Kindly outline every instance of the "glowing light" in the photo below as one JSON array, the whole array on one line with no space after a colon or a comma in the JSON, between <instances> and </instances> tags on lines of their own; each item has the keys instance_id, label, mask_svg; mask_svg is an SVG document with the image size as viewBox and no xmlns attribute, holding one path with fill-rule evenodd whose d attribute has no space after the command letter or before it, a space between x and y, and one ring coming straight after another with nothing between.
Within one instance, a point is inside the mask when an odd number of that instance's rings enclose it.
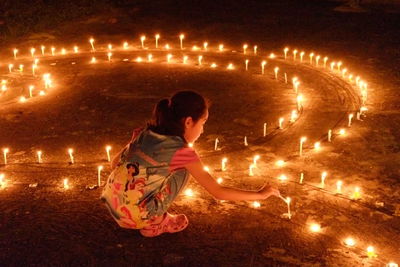
<instances>
[{"instance_id":1,"label":"glowing light","mask_svg":"<svg viewBox=\"0 0 400 267\"><path fill-rule=\"evenodd\" d=\"M123 45L123 49L126 50L130 47L129 46L128 42L124 42Z\"/></svg>"},{"instance_id":2,"label":"glowing light","mask_svg":"<svg viewBox=\"0 0 400 267\"><path fill-rule=\"evenodd\" d=\"M202 61L203 57L204 56L200 55L198 57L198 63L200 67L202 65Z\"/></svg>"},{"instance_id":3,"label":"glowing light","mask_svg":"<svg viewBox=\"0 0 400 267\"><path fill-rule=\"evenodd\" d=\"M296 48L293 52L293 60L296 60L296 58L298 51Z\"/></svg>"},{"instance_id":4,"label":"glowing light","mask_svg":"<svg viewBox=\"0 0 400 267\"><path fill-rule=\"evenodd\" d=\"M337 67L338 71L341 71L341 67L342 63L340 60L337 64Z\"/></svg>"},{"instance_id":5,"label":"glowing light","mask_svg":"<svg viewBox=\"0 0 400 267\"><path fill-rule=\"evenodd\" d=\"M312 51L309 55L310 61L310 63L311 65L313 60L314 54Z\"/></svg>"},{"instance_id":6,"label":"glowing light","mask_svg":"<svg viewBox=\"0 0 400 267\"><path fill-rule=\"evenodd\" d=\"M210 67L212 68L216 68L217 66L217 64L216 63L212 63Z\"/></svg>"},{"instance_id":7,"label":"glowing light","mask_svg":"<svg viewBox=\"0 0 400 267\"><path fill-rule=\"evenodd\" d=\"M160 34L156 34L155 37L155 42L156 50L158 47L158 41L160 37Z\"/></svg>"},{"instance_id":8,"label":"glowing light","mask_svg":"<svg viewBox=\"0 0 400 267\"><path fill-rule=\"evenodd\" d=\"M6 184L5 179L4 180L5 175L4 174L0 174L0 188L4 188Z\"/></svg>"},{"instance_id":9,"label":"glowing light","mask_svg":"<svg viewBox=\"0 0 400 267\"><path fill-rule=\"evenodd\" d=\"M204 171L209 172L210 172L210 168L208 166L204 166L203 169Z\"/></svg>"},{"instance_id":10,"label":"glowing light","mask_svg":"<svg viewBox=\"0 0 400 267\"><path fill-rule=\"evenodd\" d=\"M224 45L223 44L219 44L219 48L218 48L220 52L223 52L224 50Z\"/></svg>"},{"instance_id":11,"label":"glowing light","mask_svg":"<svg viewBox=\"0 0 400 267\"><path fill-rule=\"evenodd\" d=\"M70 188L68 179L66 177L63 181L63 185L64 189L69 189Z\"/></svg>"},{"instance_id":12,"label":"glowing light","mask_svg":"<svg viewBox=\"0 0 400 267\"><path fill-rule=\"evenodd\" d=\"M183 64L187 64L188 58L188 56L184 56L183 59Z\"/></svg>"},{"instance_id":13,"label":"glowing light","mask_svg":"<svg viewBox=\"0 0 400 267\"><path fill-rule=\"evenodd\" d=\"M302 184L304 179L304 173L301 173L300 175L300 179L299 183Z\"/></svg>"},{"instance_id":14,"label":"glowing light","mask_svg":"<svg viewBox=\"0 0 400 267\"><path fill-rule=\"evenodd\" d=\"M221 164L221 169L222 171L226 171L227 170L226 165L226 164L228 160L226 157L222 159Z\"/></svg>"},{"instance_id":15,"label":"glowing light","mask_svg":"<svg viewBox=\"0 0 400 267\"><path fill-rule=\"evenodd\" d=\"M356 243L354 239L350 237L346 239L345 238L344 242L346 246L351 247L355 246Z\"/></svg>"},{"instance_id":16,"label":"glowing light","mask_svg":"<svg viewBox=\"0 0 400 267\"><path fill-rule=\"evenodd\" d=\"M244 138L244 146L248 146L247 137L246 135Z\"/></svg>"},{"instance_id":17,"label":"glowing light","mask_svg":"<svg viewBox=\"0 0 400 267\"><path fill-rule=\"evenodd\" d=\"M90 38L89 41L91 45L92 49L92 51L95 51L94 42L95 40L92 38Z\"/></svg>"},{"instance_id":18,"label":"glowing light","mask_svg":"<svg viewBox=\"0 0 400 267\"><path fill-rule=\"evenodd\" d=\"M45 94L46 93L42 90L40 90L39 93L40 96L44 96Z\"/></svg>"},{"instance_id":19,"label":"glowing light","mask_svg":"<svg viewBox=\"0 0 400 267\"><path fill-rule=\"evenodd\" d=\"M180 34L179 39L180 37L180 47L182 51L183 48L183 39L185 38L184 34Z\"/></svg>"},{"instance_id":20,"label":"glowing light","mask_svg":"<svg viewBox=\"0 0 400 267\"><path fill-rule=\"evenodd\" d=\"M387 267L398 267L398 264L397 264L393 262L389 262L386 266Z\"/></svg>"},{"instance_id":21,"label":"glowing light","mask_svg":"<svg viewBox=\"0 0 400 267\"><path fill-rule=\"evenodd\" d=\"M74 164L73 150L74 149L70 148L69 147L68 152L70 159L70 163L73 164Z\"/></svg>"},{"instance_id":22,"label":"glowing light","mask_svg":"<svg viewBox=\"0 0 400 267\"><path fill-rule=\"evenodd\" d=\"M267 133L267 123L264 123L263 126L263 137L266 137Z\"/></svg>"},{"instance_id":23,"label":"glowing light","mask_svg":"<svg viewBox=\"0 0 400 267\"><path fill-rule=\"evenodd\" d=\"M190 189L186 189L184 192L185 196L189 197L193 197L194 195L194 194L193 190L189 188Z\"/></svg>"},{"instance_id":24,"label":"glowing light","mask_svg":"<svg viewBox=\"0 0 400 267\"><path fill-rule=\"evenodd\" d=\"M275 67L274 70L275 78L277 81L278 77L279 67Z\"/></svg>"},{"instance_id":25,"label":"glowing light","mask_svg":"<svg viewBox=\"0 0 400 267\"><path fill-rule=\"evenodd\" d=\"M266 61L262 61L261 65L262 75L264 75L264 73L265 65L268 63Z\"/></svg>"},{"instance_id":26,"label":"glowing light","mask_svg":"<svg viewBox=\"0 0 400 267\"><path fill-rule=\"evenodd\" d=\"M140 38L141 44L142 49L144 49L144 42L146 39L146 38L143 34Z\"/></svg>"},{"instance_id":27,"label":"glowing light","mask_svg":"<svg viewBox=\"0 0 400 267\"><path fill-rule=\"evenodd\" d=\"M270 53L269 58L272 59L276 58L276 55L274 53Z\"/></svg>"},{"instance_id":28,"label":"glowing light","mask_svg":"<svg viewBox=\"0 0 400 267\"><path fill-rule=\"evenodd\" d=\"M31 50L30 50L32 58L34 58L35 50L35 48L31 48Z\"/></svg>"},{"instance_id":29,"label":"glowing light","mask_svg":"<svg viewBox=\"0 0 400 267\"><path fill-rule=\"evenodd\" d=\"M61 54L64 55L66 55L66 49L64 48L61 49Z\"/></svg>"},{"instance_id":30,"label":"glowing light","mask_svg":"<svg viewBox=\"0 0 400 267\"><path fill-rule=\"evenodd\" d=\"M301 157L303 153L303 143L308 139L305 137L301 137L300 139L300 143L299 154Z\"/></svg>"},{"instance_id":31,"label":"glowing light","mask_svg":"<svg viewBox=\"0 0 400 267\"><path fill-rule=\"evenodd\" d=\"M219 139L217 138L215 139L214 150L217 151L219 142Z\"/></svg>"},{"instance_id":32,"label":"glowing light","mask_svg":"<svg viewBox=\"0 0 400 267\"><path fill-rule=\"evenodd\" d=\"M199 50L199 46L198 48L195 44L192 48L192 51L198 51Z\"/></svg>"},{"instance_id":33,"label":"glowing light","mask_svg":"<svg viewBox=\"0 0 400 267\"><path fill-rule=\"evenodd\" d=\"M170 48L169 44L167 44L163 47L167 50L169 50L171 47Z\"/></svg>"},{"instance_id":34,"label":"glowing light","mask_svg":"<svg viewBox=\"0 0 400 267\"><path fill-rule=\"evenodd\" d=\"M352 113L348 115L348 127L351 127L352 121L354 114Z\"/></svg>"},{"instance_id":35,"label":"glowing light","mask_svg":"<svg viewBox=\"0 0 400 267\"><path fill-rule=\"evenodd\" d=\"M39 165L41 162L42 164L42 151L37 151L37 156Z\"/></svg>"},{"instance_id":36,"label":"glowing light","mask_svg":"<svg viewBox=\"0 0 400 267\"><path fill-rule=\"evenodd\" d=\"M34 87L35 86L31 85L29 87L29 94L32 99L33 95L33 93L32 95Z\"/></svg>"},{"instance_id":37,"label":"glowing light","mask_svg":"<svg viewBox=\"0 0 400 267\"><path fill-rule=\"evenodd\" d=\"M9 64L8 67L10 73L11 73L14 65L13 64Z\"/></svg>"},{"instance_id":38,"label":"glowing light","mask_svg":"<svg viewBox=\"0 0 400 267\"><path fill-rule=\"evenodd\" d=\"M55 47L51 47L51 53L53 57L55 54Z\"/></svg>"},{"instance_id":39,"label":"glowing light","mask_svg":"<svg viewBox=\"0 0 400 267\"><path fill-rule=\"evenodd\" d=\"M18 49L14 49L13 51L14 57L14 59L18 59L17 58Z\"/></svg>"},{"instance_id":40,"label":"glowing light","mask_svg":"<svg viewBox=\"0 0 400 267\"><path fill-rule=\"evenodd\" d=\"M24 67L24 65L22 64L19 65L19 70L21 73L22 74Z\"/></svg>"},{"instance_id":41,"label":"glowing light","mask_svg":"<svg viewBox=\"0 0 400 267\"><path fill-rule=\"evenodd\" d=\"M343 193L342 192L342 187L343 183L340 179L338 182L337 180L336 187L336 192L339 194Z\"/></svg>"},{"instance_id":42,"label":"glowing light","mask_svg":"<svg viewBox=\"0 0 400 267\"><path fill-rule=\"evenodd\" d=\"M288 180L287 176L283 174L282 174L278 177L278 181L279 180L283 182Z\"/></svg>"},{"instance_id":43,"label":"glowing light","mask_svg":"<svg viewBox=\"0 0 400 267\"><path fill-rule=\"evenodd\" d=\"M97 58L93 57L92 56L91 63L96 63L96 59Z\"/></svg>"},{"instance_id":44,"label":"glowing light","mask_svg":"<svg viewBox=\"0 0 400 267\"><path fill-rule=\"evenodd\" d=\"M223 178L219 177L220 178L216 178L218 179L216 180L218 184L222 184L223 180Z\"/></svg>"},{"instance_id":45,"label":"glowing light","mask_svg":"<svg viewBox=\"0 0 400 267\"><path fill-rule=\"evenodd\" d=\"M137 57L135 61L139 63L141 63L143 61L141 57Z\"/></svg>"},{"instance_id":46,"label":"glowing light","mask_svg":"<svg viewBox=\"0 0 400 267\"><path fill-rule=\"evenodd\" d=\"M288 209L288 211L287 215L290 220L291 218L291 212L290 207L291 199L292 198L288 197L287 196L286 201Z\"/></svg>"},{"instance_id":47,"label":"glowing light","mask_svg":"<svg viewBox=\"0 0 400 267\"><path fill-rule=\"evenodd\" d=\"M7 154L9 153L9 149L7 148L3 148L3 154L4 164L7 165Z\"/></svg>"},{"instance_id":48,"label":"glowing light","mask_svg":"<svg viewBox=\"0 0 400 267\"><path fill-rule=\"evenodd\" d=\"M332 134L332 130L330 130L332 129L328 130L328 142L331 142Z\"/></svg>"},{"instance_id":49,"label":"glowing light","mask_svg":"<svg viewBox=\"0 0 400 267\"><path fill-rule=\"evenodd\" d=\"M314 144L314 148L315 150L319 150L321 146L321 143L319 142L315 142Z\"/></svg>"},{"instance_id":50,"label":"glowing light","mask_svg":"<svg viewBox=\"0 0 400 267\"><path fill-rule=\"evenodd\" d=\"M284 118L280 117L282 118L279 118L279 129L283 129L283 126Z\"/></svg>"},{"instance_id":51,"label":"glowing light","mask_svg":"<svg viewBox=\"0 0 400 267\"><path fill-rule=\"evenodd\" d=\"M148 57L147 55L148 62L152 62L152 58L153 58L152 54L148 54Z\"/></svg>"},{"instance_id":52,"label":"glowing light","mask_svg":"<svg viewBox=\"0 0 400 267\"><path fill-rule=\"evenodd\" d=\"M247 51L248 46L249 45L245 44L243 46L243 54L246 54L246 49Z\"/></svg>"},{"instance_id":53,"label":"glowing light","mask_svg":"<svg viewBox=\"0 0 400 267\"><path fill-rule=\"evenodd\" d=\"M26 98L23 96L22 95L19 99L19 102L24 103L26 102Z\"/></svg>"},{"instance_id":54,"label":"glowing light","mask_svg":"<svg viewBox=\"0 0 400 267\"><path fill-rule=\"evenodd\" d=\"M283 160L280 160L276 161L275 165L279 167L283 167L285 165L285 161Z\"/></svg>"},{"instance_id":55,"label":"glowing light","mask_svg":"<svg viewBox=\"0 0 400 267\"><path fill-rule=\"evenodd\" d=\"M320 232L321 231L321 227L320 225L316 223L312 223L310 226L310 231L316 233Z\"/></svg>"},{"instance_id":56,"label":"glowing light","mask_svg":"<svg viewBox=\"0 0 400 267\"><path fill-rule=\"evenodd\" d=\"M105 148L107 156L108 163L109 162L111 162L110 152L112 148L111 146L107 145Z\"/></svg>"},{"instance_id":57,"label":"glowing light","mask_svg":"<svg viewBox=\"0 0 400 267\"><path fill-rule=\"evenodd\" d=\"M101 184L101 171L103 170L103 166L101 165L99 166L98 167L98 185L100 188Z\"/></svg>"},{"instance_id":58,"label":"glowing light","mask_svg":"<svg viewBox=\"0 0 400 267\"><path fill-rule=\"evenodd\" d=\"M109 63L110 61L111 63L112 52L108 52L107 55Z\"/></svg>"},{"instance_id":59,"label":"glowing light","mask_svg":"<svg viewBox=\"0 0 400 267\"><path fill-rule=\"evenodd\" d=\"M37 65L36 64L32 64L32 75L35 76L35 70L37 67Z\"/></svg>"},{"instance_id":60,"label":"glowing light","mask_svg":"<svg viewBox=\"0 0 400 267\"><path fill-rule=\"evenodd\" d=\"M296 121L298 117L298 112L296 110L292 110L291 115L290 122L292 122L292 123Z\"/></svg>"},{"instance_id":61,"label":"glowing light","mask_svg":"<svg viewBox=\"0 0 400 267\"><path fill-rule=\"evenodd\" d=\"M320 56L319 54L317 57L316 55L316 66L318 67Z\"/></svg>"},{"instance_id":62,"label":"glowing light","mask_svg":"<svg viewBox=\"0 0 400 267\"><path fill-rule=\"evenodd\" d=\"M167 63L171 63L170 62L172 58L172 54L168 54L167 57Z\"/></svg>"},{"instance_id":63,"label":"glowing light","mask_svg":"<svg viewBox=\"0 0 400 267\"><path fill-rule=\"evenodd\" d=\"M260 155L255 155L253 158L253 163L254 167L257 167L257 162L260 158Z\"/></svg>"},{"instance_id":64,"label":"glowing light","mask_svg":"<svg viewBox=\"0 0 400 267\"><path fill-rule=\"evenodd\" d=\"M302 62L303 61L303 57L305 53L303 50L300 54L300 62Z\"/></svg>"},{"instance_id":65,"label":"glowing light","mask_svg":"<svg viewBox=\"0 0 400 267\"><path fill-rule=\"evenodd\" d=\"M289 50L288 46L287 48L286 46L284 49L284 59L287 59L287 53Z\"/></svg>"},{"instance_id":66,"label":"glowing light","mask_svg":"<svg viewBox=\"0 0 400 267\"><path fill-rule=\"evenodd\" d=\"M248 71L248 67L249 61L247 58L245 61L245 70Z\"/></svg>"},{"instance_id":67,"label":"glowing light","mask_svg":"<svg viewBox=\"0 0 400 267\"><path fill-rule=\"evenodd\" d=\"M258 48L256 44L253 48L254 55L255 55L257 54L257 50Z\"/></svg>"},{"instance_id":68,"label":"glowing light","mask_svg":"<svg viewBox=\"0 0 400 267\"><path fill-rule=\"evenodd\" d=\"M301 94L299 95L298 95L296 99L297 101L297 107L298 111L300 111L302 107L303 97Z\"/></svg>"},{"instance_id":69,"label":"glowing light","mask_svg":"<svg viewBox=\"0 0 400 267\"><path fill-rule=\"evenodd\" d=\"M252 164L250 164L249 167L249 176L254 176L254 174L253 170L255 167L254 163Z\"/></svg>"},{"instance_id":70,"label":"glowing light","mask_svg":"<svg viewBox=\"0 0 400 267\"><path fill-rule=\"evenodd\" d=\"M345 135L346 133L345 129L341 128L343 129L340 129L339 134L341 135Z\"/></svg>"},{"instance_id":71,"label":"glowing light","mask_svg":"<svg viewBox=\"0 0 400 267\"><path fill-rule=\"evenodd\" d=\"M325 172L322 172L321 177L321 188L324 188L325 186L325 181L327 176L327 172L323 171Z\"/></svg>"},{"instance_id":72,"label":"glowing light","mask_svg":"<svg viewBox=\"0 0 400 267\"><path fill-rule=\"evenodd\" d=\"M252 204L253 207L256 208L260 208L261 206L260 202L256 201L253 201Z\"/></svg>"},{"instance_id":73,"label":"glowing light","mask_svg":"<svg viewBox=\"0 0 400 267\"><path fill-rule=\"evenodd\" d=\"M234 68L234 66L231 62L229 65L228 63L227 69L229 70L233 70Z\"/></svg>"},{"instance_id":74,"label":"glowing light","mask_svg":"<svg viewBox=\"0 0 400 267\"><path fill-rule=\"evenodd\" d=\"M352 199L357 200L361 198L360 188L359 187L355 187L355 191L353 192Z\"/></svg>"},{"instance_id":75,"label":"glowing light","mask_svg":"<svg viewBox=\"0 0 400 267\"><path fill-rule=\"evenodd\" d=\"M194 146L194 144L192 143L188 143L188 147L193 148Z\"/></svg>"},{"instance_id":76,"label":"glowing light","mask_svg":"<svg viewBox=\"0 0 400 267\"><path fill-rule=\"evenodd\" d=\"M326 67L326 65L328 58L326 55L323 60L324 64L323 65L325 69Z\"/></svg>"}]
</instances>

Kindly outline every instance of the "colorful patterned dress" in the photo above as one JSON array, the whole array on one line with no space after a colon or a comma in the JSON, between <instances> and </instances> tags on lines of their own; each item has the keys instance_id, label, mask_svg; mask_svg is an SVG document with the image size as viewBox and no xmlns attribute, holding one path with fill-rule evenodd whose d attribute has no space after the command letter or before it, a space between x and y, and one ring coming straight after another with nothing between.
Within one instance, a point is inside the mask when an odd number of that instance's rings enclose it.
<instances>
[{"instance_id":1,"label":"colorful patterned dress","mask_svg":"<svg viewBox=\"0 0 400 267\"><path fill-rule=\"evenodd\" d=\"M189 148L182 138L177 136L169 136L161 135L149 130L136 129L133 134L132 140L121 154L121 158L117 166L112 172L108 178L101 197L108 208L112 216L122 228L140 229L151 224L152 220L165 213L173 201L184 187L188 180L189 172L183 167L189 163L200 160L193 148Z\"/></svg>"}]
</instances>

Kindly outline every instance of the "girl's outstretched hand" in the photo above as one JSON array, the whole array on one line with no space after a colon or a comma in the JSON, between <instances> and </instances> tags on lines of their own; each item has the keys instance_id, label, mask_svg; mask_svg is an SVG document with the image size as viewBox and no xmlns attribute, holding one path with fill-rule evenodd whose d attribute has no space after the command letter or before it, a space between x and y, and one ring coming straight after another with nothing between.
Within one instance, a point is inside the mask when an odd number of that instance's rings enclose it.
<instances>
[{"instance_id":1,"label":"girl's outstretched hand","mask_svg":"<svg viewBox=\"0 0 400 267\"><path fill-rule=\"evenodd\" d=\"M266 184L257 192L260 193L263 199L266 199L272 196L280 197L280 193L278 189L269 185L270 184Z\"/></svg>"}]
</instances>

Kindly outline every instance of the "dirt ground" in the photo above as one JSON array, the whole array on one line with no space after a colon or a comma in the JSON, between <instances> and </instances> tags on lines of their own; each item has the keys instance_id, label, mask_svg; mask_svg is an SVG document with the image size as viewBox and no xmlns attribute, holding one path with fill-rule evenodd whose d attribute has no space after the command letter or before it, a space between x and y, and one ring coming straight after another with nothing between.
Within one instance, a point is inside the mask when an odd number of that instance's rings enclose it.
<instances>
[{"instance_id":1,"label":"dirt ground","mask_svg":"<svg viewBox=\"0 0 400 267\"><path fill-rule=\"evenodd\" d=\"M0 79L8 79L8 90L0 94L0 148L9 147L8 165L0 165L0 172L5 174L7 185L0 190L0 263L5 266L113 265L130 266L384 266L391 261L400 264L400 126L399 21L398 13L366 8L362 11L341 13L335 9L342 3L319 1L244 2L232 3L223 8L216 3L197 3L179 8L174 1L160 2L156 1L132 10L111 10L108 14L69 23L45 34L35 34L6 45L1 51ZM188 186L196 193L194 197L180 196L171 209L172 213L185 213L191 223L182 233L162 235L156 238L144 238L136 231L119 228L99 199L101 189L87 190L87 186L97 184L97 165L104 165L103 182L110 172L104 147L110 144L114 154L127 143L134 128L142 126L150 117L153 106L161 98L181 89L197 90L212 101L209 120L195 147L214 177L224 177L224 185L246 189L257 189L267 181L279 187L283 196L291 197L292 220L281 218L288 208L282 200L273 198L263 201L258 209L252 207L250 202L218 202L192 179ZM368 82L367 111L361 121L354 119L351 127L347 127L347 116L361 106L359 91L341 78L339 73L307 64L310 51L335 61L342 60L344 66ZM29 47L36 46L38 54L42 45L70 48L76 43L82 49L79 54L40 57L38 76L33 77L30 72ZM17 101L21 95L28 96L28 84L43 88L42 73L50 72L55 85L41 97L35 89L33 98L24 103ZM299 119L294 123L288 123L291 111L296 108L296 96L290 81L296 75L301 82L299 89L305 100ZM304 63L283 58L283 49L286 45L307 52ZM165 63L167 51L155 50L152 35L159 31L162 36L159 44L171 44L172 63ZM25 73L7 73L14 46L22 53L14 65L25 64ZM106 48L109 42L118 48L126 39L134 46L125 51L114 51L111 63L107 61ZM241 46L245 42L259 47L259 55L243 55ZM253 177L248 176L248 168L256 154L261 156ZM201 46L205 39L209 42L210 51L191 51L192 44ZM303 157L298 156L299 138L307 135ZM87 36L95 36L97 52L91 54ZM178 35L182 30L186 35L184 52L179 49ZM319 187L321 171L328 171L325 190ZM140 49L139 35L148 35L147 50ZM346 247L343 242L349 235L357 241L355 247ZM355 186L361 187L361 200L351 200ZM313 222L321 224L321 233L313 233L308 229ZM221 173L220 164L222 157L228 157L228 170ZM134 61L140 56L145 60L149 52L153 54L153 63ZM378 257L368 258L366 248L373 245ZM75 164L69 164L68 147L74 148ZM343 194L335 194L337 180L343 180ZM265 76L260 74L260 61L268 60ZM43 163L36 164L36 150L43 150ZM333 142L327 142L327 129L334 129ZM214 50L221 41L228 51L222 53ZM69 178L71 188L67 190L61 186L64 178ZM221 150L214 152L214 139L219 137ZM280 116L285 118L283 130L277 129ZM180 64L183 55L189 56L189 65ZM274 79L273 68L280 67L278 80ZM315 151L312 144L321 141L321 151ZM278 181L280 174L287 174L288 182ZM339 128L346 128L346 136L337 135ZM203 66L198 66L196 57L202 54ZM267 136L263 138L263 125L268 122ZM283 167L275 166L277 159L286 161ZM275 59L267 58L271 51L280 56ZM230 62L236 66L236 70L225 70ZM244 59L249 59L249 70L245 72ZM299 183L300 173L304 173L304 184ZM89 64L92 56L97 58L97 64ZM209 67L213 62L219 65L215 70ZM289 83L285 83L283 73L288 75ZM246 135L249 146L242 144Z\"/></svg>"}]
</instances>

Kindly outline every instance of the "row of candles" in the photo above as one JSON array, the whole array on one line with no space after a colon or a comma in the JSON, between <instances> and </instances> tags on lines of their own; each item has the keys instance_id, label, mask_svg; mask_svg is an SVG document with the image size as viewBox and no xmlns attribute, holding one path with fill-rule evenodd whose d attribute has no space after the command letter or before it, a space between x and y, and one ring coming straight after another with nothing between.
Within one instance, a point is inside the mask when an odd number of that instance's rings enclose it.
<instances>
[{"instance_id":1,"label":"row of candles","mask_svg":"<svg viewBox=\"0 0 400 267\"><path fill-rule=\"evenodd\" d=\"M364 106L367 94L367 84L357 76L354 81L361 91ZM341 69L342 62L330 62L330 69L333 71L336 65L338 71L342 73L342 78L346 78L347 68ZM257 161L260 157L258 155L254 157L253 162L249 168L249 176L254 176L253 169L257 167ZM290 209L291 197L281 198L288 204L288 213L284 214L289 218L291 217ZM320 187L325 189L325 180L328 174L324 171L321 175L321 182ZM376 257L373 246L367 247L367 253L369 257ZM312 224L309 229L313 232L319 232L321 229L319 224ZM354 199L360 199L360 188L356 187L352 197ZM302 155L303 151L303 145L307 138L303 136L300 140L300 145L299 154ZM336 190L338 194L342 194L342 181L337 181ZM98 186L101 186L101 172L104 166L98 166ZM347 246L354 246L355 242L353 238L349 238L344 241ZM296 77L292 81L295 91L298 92L298 86L300 83ZM221 170L226 171L227 158L223 158L221 165ZM302 95L297 95L297 105L299 111L301 107ZM265 74L265 66L267 63L265 60L261 62L261 74ZM73 149L68 149L71 163L74 163ZM278 80L279 67L274 67L274 78ZM37 150L38 163L42 163L42 152ZM315 64L318 68L321 56L315 55ZM349 114L348 119L348 125L350 128L354 114ZM111 61L111 55L112 45L108 46L109 51L107 54L108 60ZM110 162L110 154L111 146L106 147L107 158ZM360 119L361 113L367 109L362 106L360 110L357 114L357 119ZM293 122L297 116L297 112L292 110L292 115L290 121ZM183 43L184 35L180 35L180 48L184 50ZM186 196L193 196L193 192L190 188L185 191ZM7 162L7 157L8 149L3 150L5 165ZM284 118L279 118L279 129L283 129L283 124ZM141 36L141 48L145 48L144 42L147 37ZM94 39L89 39L93 52L96 51L94 44ZM64 188L69 189L69 184L66 178L63 182ZM313 64L314 53L309 53L310 64ZM243 45L243 54L247 54L248 44ZM326 68L328 57L323 57L323 67ZM252 202L253 207L257 208L262 205L258 202ZM300 62L303 62L304 52L303 50L299 55ZM202 65L203 56L201 54L198 58L198 64ZM328 130L328 141L331 142L332 130ZM303 184L304 174L301 172L299 184ZM203 45L203 50L208 51L208 44L206 41ZM287 59L288 48L284 48L284 58ZM347 77L352 84L354 75L350 74ZM313 148L320 149L320 142L316 142ZM220 43L218 51L223 52L225 48ZM171 62L172 54L167 54L167 62ZM248 70L249 60L245 59L245 69ZM288 179L284 174L278 178L283 181ZM293 60L296 60L297 50L293 50ZM158 41L160 36L156 34L156 48L158 48ZM183 56L183 63L187 63L189 57ZM226 69L234 69L233 63L230 63ZM126 41L122 47L127 50L129 46ZM0 187L4 179L4 173L0 177ZM217 183L222 183L223 179L221 177L217 178ZM346 130L340 129L339 134L344 135ZM148 54L148 61L152 62L152 55ZM193 51L199 50L198 46L192 46ZM42 55L45 55L45 47L42 45ZM255 56L257 53L257 45L253 49ZM284 161L278 161L276 165L283 165ZM55 48L52 46L52 55L55 56ZM31 55L34 57L35 50L31 48ZM17 59L17 50L14 50L14 58ZM92 57L91 63L96 63L96 58ZM264 136L266 136L266 122L264 125ZM215 62L211 64L212 69L217 66ZM78 49L75 45L74 52L78 54ZM218 141L216 138L215 147L217 151ZM61 54L65 55L67 50L63 49ZM389 266L398 266L394 263L389 263ZM135 61L140 62L143 60L139 57ZM170 49L168 43L164 48ZM276 57L272 52L270 58ZM287 84L287 76L285 72L285 81ZM247 136L244 141L247 146Z\"/></svg>"}]
</instances>

